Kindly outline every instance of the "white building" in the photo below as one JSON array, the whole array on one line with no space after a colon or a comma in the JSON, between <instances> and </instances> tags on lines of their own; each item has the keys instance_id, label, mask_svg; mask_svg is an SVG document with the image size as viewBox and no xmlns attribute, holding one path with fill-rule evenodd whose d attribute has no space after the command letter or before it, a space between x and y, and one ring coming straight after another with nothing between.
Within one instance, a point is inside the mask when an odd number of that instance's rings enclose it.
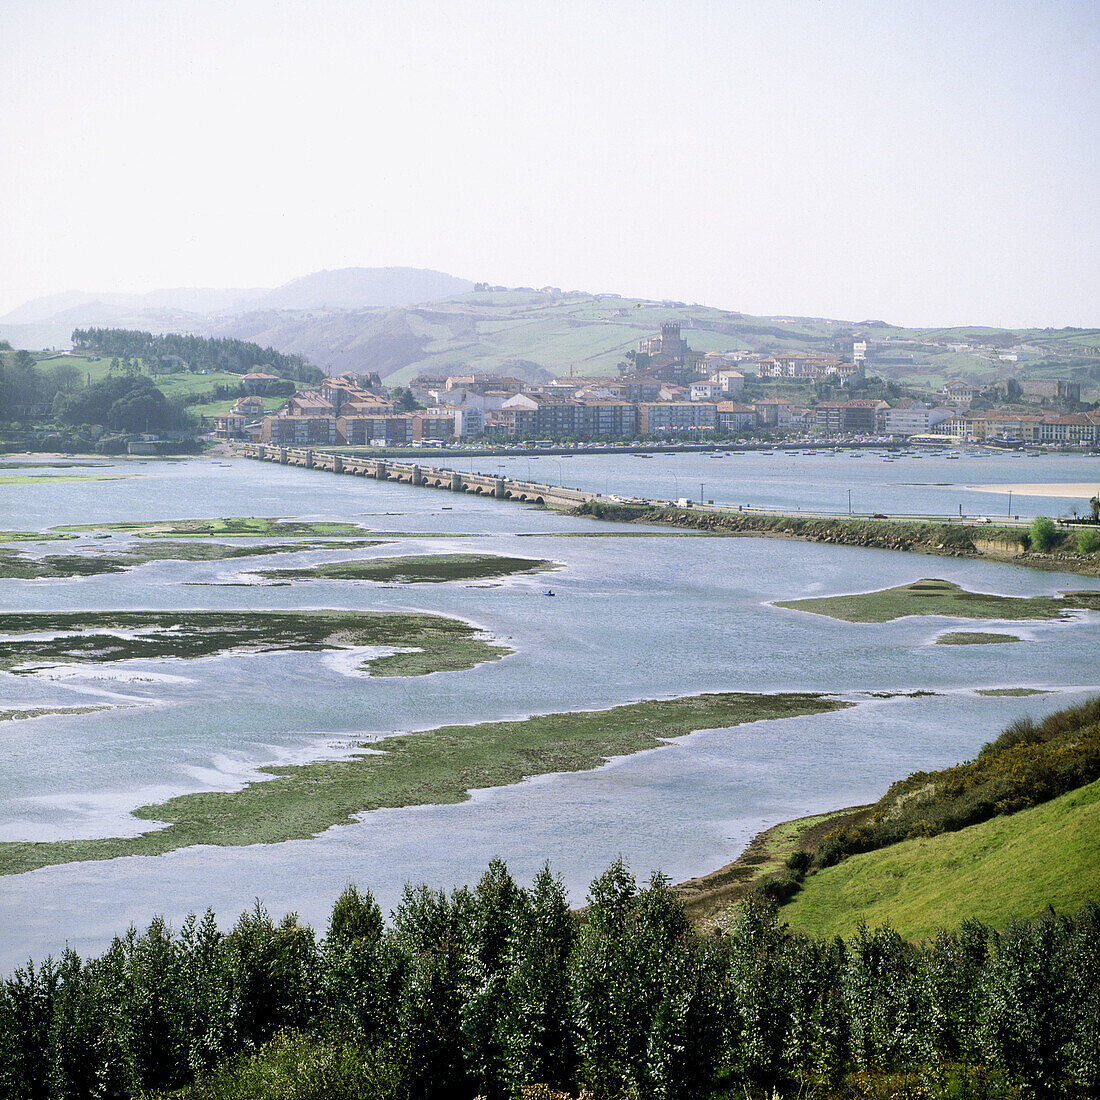
<instances>
[{"instance_id":1,"label":"white building","mask_svg":"<svg viewBox=\"0 0 1100 1100\"><path fill-rule=\"evenodd\" d=\"M720 398L722 394L721 382L713 381L699 381L690 384L689 399L693 401L711 401Z\"/></svg>"},{"instance_id":2,"label":"white building","mask_svg":"<svg viewBox=\"0 0 1100 1100\"><path fill-rule=\"evenodd\" d=\"M721 369L711 373L710 381L719 383L722 396L729 398L741 397L744 390L744 376L740 371L731 369Z\"/></svg>"},{"instance_id":3,"label":"white building","mask_svg":"<svg viewBox=\"0 0 1100 1100\"><path fill-rule=\"evenodd\" d=\"M904 409L890 409L886 411L884 429L887 434L892 435L906 436L929 433L936 425L946 421L955 415L955 410L947 408L921 408L916 407Z\"/></svg>"}]
</instances>

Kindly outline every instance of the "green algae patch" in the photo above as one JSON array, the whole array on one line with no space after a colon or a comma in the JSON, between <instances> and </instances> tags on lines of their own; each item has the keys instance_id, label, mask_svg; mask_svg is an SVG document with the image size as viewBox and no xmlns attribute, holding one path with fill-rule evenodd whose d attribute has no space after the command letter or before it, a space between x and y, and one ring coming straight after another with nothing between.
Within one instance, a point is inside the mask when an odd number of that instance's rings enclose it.
<instances>
[{"instance_id":1,"label":"green algae patch","mask_svg":"<svg viewBox=\"0 0 1100 1100\"><path fill-rule=\"evenodd\" d=\"M724 728L745 723L833 711L853 704L816 694L800 693L776 694L721 693L640 702L599 711L558 713L519 720L444 727L420 733L388 737L362 747L365 753L348 759L262 769L273 778L251 784L239 791L188 794L134 811L137 818L165 824L164 828L135 837L53 842L7 842L0 845L0 873L20 873L52 864L133 855L154 855L197 844L235 846L309 838L332 826L350 822L356 815L382 808L459 803L468 799L470 790L514 784L529 776L592 769L615 757L661 747L666 741L702 729Z\"/></svg>"},{"instance_id":2,"label":"green algae patch","mask_svg":"<svg viewBox=\"0 0 1100 1100\"><path fill-rule=\"evenodd\" d=\"M374 539L332 540L285 544L267 544L244 546L201 541L187 542L154 541L112 554L85 554L51 555L38 558L28 556L17 550L0 549L0 579L28 579L67 578L118 573L157 560L212 561L300 552L310 550L363 548L385 545L385 540Z\"/></svg>"},{"instance_id":3,"label":"green algae patch","mask_svg":"<svg viewBox=\"0 0 1100 1100\"><path fill-rule=\"evenodd\" d=\"M415 652L365 658L358 667L375 675L402 676L469 669L482 662L503 657L511 650L492 643L479 629L460 620L424 613L352 612L329 610L274 612L186 610L0 614L0 669L27 674L45 665L74 662L97 663L156 658L192 659L225 653L344 649L363 646L410 649Z\"/></svg>"},{"instance_id":4,"label":"green algae patch","mask_svg":"<svg viewBox=\"0 0 1100 1100\"><path fill-rule=\"evenodd\" d=\"M12 542L39 542L63 540L75 539L77 535L53 532L48 533L19 531L0 531L0 544Z\"/></svg>"},{"instance_id":5,"label":"green algae patch","mask_svg":"<svg viewBox=\"0 0 1100 1100\"><path fill-rule=\"evenodd\" d=\"M64 482L95 481L112 481L121 480L140 475L122 474L44 474L40 475L22 474L0 474L0 486L19 485Z\"/></svg>"},{"instance_id":6,"label":"green algae patch","mask_svg":"<svg viewBox=\"0 0 1100 1100\"><path fill-rule=\"evenodd\" d=\"M948 632L938 637L934 643L938 645L971 645L1002 644L1022 641L1014 635L1000 633L969 632Z\"/></svg>"},{"instance_id":7,"label":"green algae patch","mask_svg":"<svg viewBox=\"0 0 1100 1100\"><path fill-rule=\"evenodd\" d=\"M266 570L259 575L272 579L295 580L323 579L399 583L439 583L451 581L481 579L543 571L557 567L555 563L545 560L486 554L440 554L381 558L369 560L325 563L303 568Z\"/></svg>"},{"instance_id":8,"label":"green algae patch","mask_svg":"<svg viewBox=\"0 0 1100 1100\"><path fill-rule=\"evenodd\" d=\"M287 520L275 517L234 517L218 519L135 521L116 523L72 525L53 528L63 532L89 532L96 531L131 534L144 538L160 538L249 537L253 538L305 536L351 537L364 535L366 529L356 524L334 521L309 521Z\"/></svg>"},{"instance_id":9,"label":"green algae patch","mask_svg":"<svg viewBox=\"0 0 1100 1100\"><path fill-rule=\"evenodd\" d=\"M68 707L62 706L49 706L26 708L17 708L0 710L0 722L7 721L14 721L52 716L60 716L82 714L117 708L107 704L75 706Z\"/></svg>"},{"instance_id":10,"label":"green algae patch","mask_svg":"<svg viewBox=\"0 0 1100 1100\"><path fill-rule=\"evenodd\" d=\"M1100 591L1063 592L1056 596L1015 597L968 591L954 583L938 579L923 579L908 584L876 592L861 593L778 602L777 606L859 623L881 623L909 616L929 615L976 619L1031 620L1064 618L1068 612L1080 610L1100 610Z\"/></svg>"},{"instance_id":11,"label":"green algae patch","mask_svg":"<svg viewBox=\"0 0 1100 1100\"><path fill-rule=\"evenodd\" d=\"M1047 690L1021 687L1007 687L999 688L977 689L975 693L982 696L991 697L1027 697L1051 693Z\"/></svg>"}]
</instances>

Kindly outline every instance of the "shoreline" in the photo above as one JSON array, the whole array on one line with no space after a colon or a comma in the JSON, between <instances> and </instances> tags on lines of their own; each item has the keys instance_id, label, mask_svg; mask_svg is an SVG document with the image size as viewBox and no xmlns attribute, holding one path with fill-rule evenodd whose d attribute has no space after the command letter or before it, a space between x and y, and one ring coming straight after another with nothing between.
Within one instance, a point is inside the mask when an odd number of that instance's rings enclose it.
<instances>
[{"instance_id":1,"label":"shoreline","mask_svg":"<svg viewBox=\"0 0 1100 1100\"><path fill-rule=\"evenodd\" d=\"M736 904L752 893L759 881L766 876L782 870L786 859L797 850L813 851L824 834L837 826L858 824L872 812L873 804L841 808L778 822L756 834L733 861L711 871L673 885L682 902L688 919L702 930L714 930L724 926Z\"/></svg>"},{"instance_id":2,"label":"shoreline","mask_svg":"<svg viewBox=\"0 0 1100 1100\"><path fill-rule=\"evenodd\" d=\"M1007 563L1041 570L1075 573L1084 576L1100 576L1100 554L1087 555L1059 550L1032 553L1020 542L1027 526L1011 527L954 522L934 518L901 520L856 518L817 517L781 512L728 512L655 505L632 505L589 500L570 513L610 522L639 523L712 532L732 537L758 537L787 539Z\"/></svg>"},{"instance_id":3,"label":"shoreline","mask_svg":"<svg viewBox=\"0 0 1100 1100\"><path fill-rule=\"evenodd\" d=\"M1064 499L1073 499L1088 498L1093 495L1100 494L1100 479L1096 482L1025 483L1003 484L970 484L963 486L967 490L1005 495L1053 497Z\"/></svg>"}]
</instances>

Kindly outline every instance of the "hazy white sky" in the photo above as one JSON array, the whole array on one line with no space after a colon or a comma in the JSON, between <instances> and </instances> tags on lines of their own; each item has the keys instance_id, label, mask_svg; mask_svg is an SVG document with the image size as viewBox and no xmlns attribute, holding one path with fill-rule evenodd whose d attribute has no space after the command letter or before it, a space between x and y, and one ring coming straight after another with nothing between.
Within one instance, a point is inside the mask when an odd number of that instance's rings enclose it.
<instances>
[{"instance_id":1,"label":"hazy white sky","mask_svg":"<svg viewBox=\"0 0 1100 1100\"><path fill-rule=\"evenodd\" d=\"M677 0L501 0L0 0L0 314L32 296L69 289L138 291L168 286L271 286L320 268L393 265L432 267L472 279L683 299L751 312L883 319L912 324L1100 325L1100 81L1100 5L1093 0Z\"/></svg>"}]
</instances>

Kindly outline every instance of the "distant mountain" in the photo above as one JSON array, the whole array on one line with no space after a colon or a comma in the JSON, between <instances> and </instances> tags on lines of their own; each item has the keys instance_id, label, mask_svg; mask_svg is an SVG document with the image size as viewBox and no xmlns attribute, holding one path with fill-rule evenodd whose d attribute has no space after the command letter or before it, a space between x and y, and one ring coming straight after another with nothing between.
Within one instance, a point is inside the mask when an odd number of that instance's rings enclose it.
<instances>
[{"instance_id":1,"label":"distant mountain","mask_svg":"<svg viewBox=\"0 0 1100 1100\"><path fill-rule=\"evenodd\" d=\"M79 316L82 323L111 324L120 316L139 315L146 311L164 311L200 314L234 311L247 308L250 301L269 292L265 289L176 288L157 290L140 294L70 291L31 300L0 318L1 324L38 324L56 322L65 323L69 316Z\"/></svg>"},{"instance_id":2,"label":"distant mountain","mask_svg":"<svg viewBox=\"0 0 1100 1100\"><path fill-rule=\"evenodd\" d=\"M352 309L404 307L441 300L473 290L474 283L440 272L415 268L392 267L388 268L348 268L318 272L292 281L261 296L251 303L251 309L299 310L304 309Z\"/></svg>"},{"instance_id":3,"label":"distant mountain","mask_svg":"<svg viewBox=\"0 0 1100 1100\"><path fill-rule=\"evenodd\" d=\"M452 297L473 290L474 283L441 272L414 268L395 267L391 268L349 268L312 273L275 288L185 288L163 289L140 294L70 291L30 300L0 318L0 325L80 324L141 327L142 316L148 315L147 329L158 328L166 315L195 314L194 323L201 325L205 317L236 314L258 310L351 310L408 307Z\"/></svg>"}]
</instances>

